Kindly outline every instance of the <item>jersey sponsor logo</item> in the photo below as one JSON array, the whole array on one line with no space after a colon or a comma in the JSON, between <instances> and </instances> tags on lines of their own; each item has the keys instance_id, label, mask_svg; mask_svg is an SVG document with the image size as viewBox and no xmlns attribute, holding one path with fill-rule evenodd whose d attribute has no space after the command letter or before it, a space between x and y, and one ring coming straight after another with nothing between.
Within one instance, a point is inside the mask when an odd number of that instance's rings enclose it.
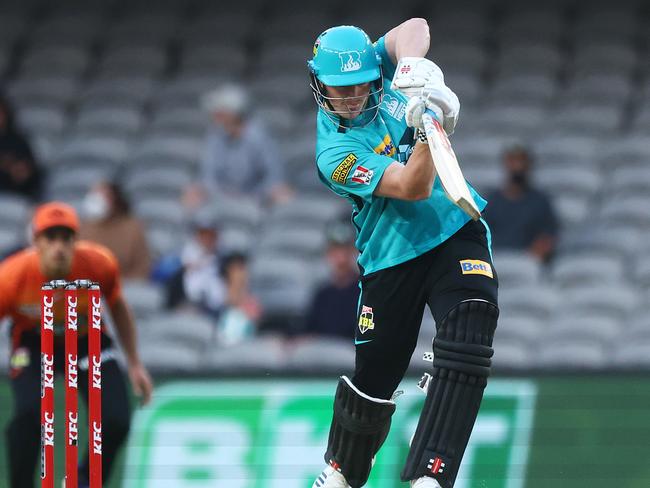
<instances>
[{"instance_id":1,"label":"jersey sponsor logo","mask_svg":"<svg viewBox=\"0 0 650 488\"><path fill-rule=\"evenodd\" d=\"M389 114L389 115L397 120L402 120L404 117L406 107L405 103L401 102L398 98L385 93L383 99L382 103L381 108Z\"/></svg>"},{"instance_id":2,"label":"jersey sponsor logo","mask_svg":"<svg viewBox=\"0 0 650 488\"><path fill-rule=\"evenodd\" d=\"M374 148L374 152L378 154L391 157L395 154L396 150L395 145L392 140L389 134L386 134L382 141L379 145Z\"/></svg>"},{"instance_id":3,"label":"jersey sponsor logo","mask_svg":"<svg viewBox=\"0 0 650 488\"><path fill-rule=\"evenodd\" d=\"M315 56L317 55L320 44L320 38L318 38L315 42L314 46L313 47L313 55Z\"/></svg>"},{"instance_id":4,"label":"jersey sponsor logo","mask_svg":"<svg viewBox=\"0 0 650 488\"><path fill-rule=\"evenodd\" d=\"M357 71L361 69L361 57L359 51L347 51L339 53L339 55L341 62L341 72L348 72Z\"/></svg>"},{"instance_id":5,"label":"jersey sponsor logo","mask_svg":"<svg viewBox=\"0 0 650 488\"><path fill-rule=\"evenodd\" d=\"M344 184L353 166L358 159L354 153L350 153L334 170L331 176L332 180L337 183Z\"/></svg>"},{"instance_id":6,"label":"jersey sponsor logo","mask_svg":"<svg viewBox=\"0 0 650 488\"><path fill-rule=\"evenodd\" d=\"M462 274L474 274L483 275L493 279L493 272L490 263L480 260L466 259L459 261L461 268Z\"/></svg>"},{"instance_id":7,"label":"jersey sponsor logo","mask_svg":"<svg viewBox=\"0 0 650 488\"><path fill-rule=\"evenodd\" d=\"M360 314L358 326L361 333L362 334L369 330L374 330L375 325L374 322L374 316L372 307L369 307L364 305Z\"/></svg>"},{"instance_id":8,"label":"jersey sponsor logo","mask_svg":"<svg viewBox=\"0 0 650 488\"><path fill-rule=\"evenodd\" d=\"M353 174L351 180L352 182L367 185L369 185L371 181L374 174L374 171L368 169L360 165L359 165Z\"/></svg>"}]
</instances>

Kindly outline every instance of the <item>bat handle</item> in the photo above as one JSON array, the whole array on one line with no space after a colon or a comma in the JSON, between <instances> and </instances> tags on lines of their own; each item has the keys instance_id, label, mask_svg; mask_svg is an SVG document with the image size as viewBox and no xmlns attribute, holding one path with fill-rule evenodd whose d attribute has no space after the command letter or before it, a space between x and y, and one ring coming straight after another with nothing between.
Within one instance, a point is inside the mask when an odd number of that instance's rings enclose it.
<instances>
[{"instance_id":1,"label":"bat handle","mask_svg":"<svg viewBox=\"0 0 650 488\"><path fill-rule=\"evenodd\" d=\"M433 110L426 108L423 115L427 115L431 117L439 123L442 124L442 121L441 121Z\"/></svg>"}]
</instances>

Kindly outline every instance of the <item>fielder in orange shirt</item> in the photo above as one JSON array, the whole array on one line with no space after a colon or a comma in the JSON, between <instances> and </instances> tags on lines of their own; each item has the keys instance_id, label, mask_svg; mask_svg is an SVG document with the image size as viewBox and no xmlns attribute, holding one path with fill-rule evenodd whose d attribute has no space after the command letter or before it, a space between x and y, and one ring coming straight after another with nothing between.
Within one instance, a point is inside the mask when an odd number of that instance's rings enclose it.
<instances>
[{"instance_id":1,"label":"fielder in orange shirt","mask_svg":"<svg viewBox=\"0 0 650 488\"><path fill-rule=\"evenodd\" d=\"M42 284L52 279L88 279L99 283L104 301L108 304L118 337L128 363L128 374L135 393L146 403L151 399L152 382L138 355L134 322L130 311L121 294L119 268L115 258L108 249L96 244L77 240L79 222L75 209L63 203L53 202L37 207L32 222L33 246L9 257L0 264L0 319L8 316L11 320L11 353L10 378L14 400L14 411L7 430L10 480L9 488L33 488L40 440L40 292ZM116 454L127 438L131 415L127 390L123 374L117 363L112 338L102 330L102 365L103 481L108 481ZM81 289L79 293L78 318L79 384L87 384L87 296ZM59 290L55 296L55 371L63 372L64 345L63 336L64 324L63 291ZM79 468L79 487L88 486L88 459L86 455ZM79 389L87 403L87 389Z\"/></svg>"}]
</instances>

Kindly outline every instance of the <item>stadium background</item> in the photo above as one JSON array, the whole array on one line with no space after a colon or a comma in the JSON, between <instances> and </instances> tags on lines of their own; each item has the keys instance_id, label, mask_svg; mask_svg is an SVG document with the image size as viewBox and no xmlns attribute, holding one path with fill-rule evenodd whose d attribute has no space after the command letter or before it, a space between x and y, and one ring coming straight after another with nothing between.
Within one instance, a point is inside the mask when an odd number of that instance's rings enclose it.
<instances>
[{"instance_id":1,"label":"stadium background","mask_svg":"<svg viewBox=\"0 0 650 488\"><path fill-rule=\"evenodd\" d=\"M516 378L530 389L532 421L524 486L601 486L642 487L650 480L646 464L650 424L647 416L650 356L650 258L650 6L643 1L457 2L327 2L306 6L297 2L117 1L58 2L5 0L0 4L0 72L3 86L18 109L19 120L49 171L47 195L79 205L89 185L118 169L139 216L147 223L148 237L159 256L179 248L187 221L179 202L180 190L193 178L206 120L197 100L201 93L228 79L247 85L256 99L256 115L265 120L280 144L297 198L288 205L266 210L253 202L221 200L215 205L225 225L223 240L251 252L253 285L267 312L297 324L313 284L321 277L324 222L341 210L341 203L319 187L313 167L314 112L304 64L316 35L330 25L353 22L375 37L414 14L428 19L432 34L430 57L443 67L447 81L463 102L460 123L452 142L468 179L480 190L498 185L501 177L501 148L513 142L527 142L536 155L535 182L551 194L562 223L560 246L551 267L544 267L523 253L496 252L502 316L495 342L496 379ZM143 358L161 385L190 377L210 381L231 376L262 379L329 378L352 368L352 346L333 341L313 340L296 342L268 334L226 349L211 342L213 325L202 319L161 311L161 291L152 283L126 283L126 296L136 310ZM23 239L31 208L24 200L0 194L0 248L8 248ZM4 333L0 353L0 425L6 421L11 407L6 376L7 350ZM429 348L434 323L427 317L410 373L422 373L421 353ZM5 478L6 459L1 451L0 480ZM486 480L477 486L499 486Z\"/></svg>"}]
</instances>

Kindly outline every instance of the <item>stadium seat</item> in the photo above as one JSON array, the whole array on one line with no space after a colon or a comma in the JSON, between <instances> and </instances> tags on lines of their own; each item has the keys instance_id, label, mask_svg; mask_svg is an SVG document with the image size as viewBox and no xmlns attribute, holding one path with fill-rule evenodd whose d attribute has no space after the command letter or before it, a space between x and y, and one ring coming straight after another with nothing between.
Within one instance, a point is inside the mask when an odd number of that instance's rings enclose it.
<instances>
[{"instance_id":1,"label":"stadium seat","mask_svg":"<svg viewBox=\"0 0 650 488\"><path fill-rule=\"evenodd\" d=\"M648 205L648 197L647 193L633 193L628 195L622 195L615 199L603 201L600 215L607 223L637 225L646 228L650 228L650 208Z\"/></svg>"},{"instance_id":2,"label":"stadium seat","mask_svg":"<svg viewBox=\"0 0 650 488\"><path fill-rule=\"evenodd\" d=\"M637 55L634 47L626 44L616 43L610 43L609 42L591 42L583 46L579 46L575 53L572 68L573 72L584 75L619 76L630 76L636 67L637 59Z\"/></svg>"},{"instance_id":3,"label":"stadium seat","mask_svg":"<svg viewBox=\"0 0 650 488\"><path fill-rule=\"evenodd\" d=\"M492 368L497 371L508 370L525 370L533 368L536 366L532 347L523 341L508 337L500 337L497 335L494 340L493 347L495 353L492 359Z\"/></svg>"},{"instance_id":4,"label":"stadium seat","mask_svg":"<svg viewBox=\"0 0 650 488\"><path fill-rule=\"evenodd\" d=\"M559 43L563 38L566 30L566 20L560 9L537 3L519 4L523 8L511 10L497 28L496 34L501 43L515 45L521 42L542 41L553 43Z\"/></svg>"},{"instance_id":5,"label":"stadium seat","mask_svg":"<svg viewBox=\"0 0 650 488\"><path fill-rule=\"evenodd\" d=\"M555 95L557 90L557 82L555 78L544 74L524 73L506 73L500 75L494 82L489 92L486 97L490 104L496 106L501 103L506 103L510 104L514 102L524 105L542 105L550 102Z\"/></svg>"},{"instance_id":6,"label":"stadium seat","mask_svg":"<svg viewBox=\"0 0 650 488\"><path fill-rule=\"evenodd\" d=\"M650 159L650 135L633 135L626 137L619 137L608 141L603 145L599 155L600 164L607 169L614 169L618 170L624 167L647 167L647 163Z\"/></svg>"},{"instance_id":7,"label":"stadium seat","mask_svg":"<svg viewBox=\"0 0 650 488\"><path fill-rule=\"evenodd\" d=\"M21 127L26 130L28 134L33 135L41 134L42 135L59 135L65 128L67 121L65 112L53 107L44 106L38 107L31 107L27 106L19 110L18 117L18 122Z\"/></svg>"},{"instance_id":8,"label":"stadium seat","mask_svg":"<svg viewBox=\"0 0 650 488\"><path fill-rule=\"evenodd\" d=\"M499 306L502 315L506 316L510 314L519 316L523 315L544 321L548 321L553 311L557 308L559 299L558 294L558 290L554 287L546 285L529 285L527 286L519 286L515 288L505 288L500 290L499 299Z\"/></svg>"},{"instance_id":9,"label":"stadium seat","mask_svg":"<svg viewBox=\"0 0 650 488\"><path fill-rule=\"evenodd\" d=\"M181 228L185 220L186 216L180 202L163 197L157 198L145 198L135 200L135 213L149 224L157 224L169 226L171 228ZM132 196L134 199L137 195Z\"/></svg>"},{"instance_id":10,"label":"stadium seat","mask_svg":"<svg viewBox=\"0 0 650 488\"><path fill-rule=\"evenodd\" d=\"M117 107L112 107L108 106L97 108L91 106L89 107L82 107L77 114L76 120L73 124L72 130L76 133L90 134L97 135L102 134L119 137L126 137L135 135L143 126L144 120L141 111L135 108Z\"/></svg>"},{"instance_id":11,"label":"stadium seat","mask_svg":"<svg viewBox=\"0 0 650 488\"><path fill-rule=\"evenodd\" d=\"M590 105L596 107L604 105L620 108L630 97L632 93L632 81L629 77L618 72L614 74L606 75L601 73L599 74L589 74L577 77L571 81L566 90L562 93L560 97L563 103L572 107L579 106Z\"/></svg>"},{"instance_id":12,"label":"stadium seat","mask_svg":"<svg viewBox=\"0 0 650 488\"><path fill-rule=\"evenodd\" d=\"M80 166L84 166L79 161L86 161L86 164L105 164L115 167L124 160L129 152L129 142L123 138L111 137L94 137L92 138L79 136L66 139L55 156L58 163L61 167Z\"/></svg>"},{"instance_id":13,"label":"stadium seat","mask_svg":"<svg viewBox=\"0 0 650 488\"><path fill-rule=\"evenodd\" d=\"M445 74L449 73L455 75L459 73L470 75L479 76L483 75L486 67L486 55L482 44L462 44L451 41L442 36L439 40L433 43L428 57L438 64ZM432 32L432 37L435 38L439 33Z\"/></svg>"},{"instance_id":14,"label":"stadium seat","mask_svg":"<svg viewBox=\"0 0 650 488\"><path fill-rule=\"evenodd\" d=\"M551 325L545 329L543 338L552 342L560 342L563 340L578 340L583 339L587 341L593 340L600 341L604 344L616 342L616 338L621 336L623 327L619 326L619 322L610 318L593 314L577 313L571 308L571 304L566 304L567 306L559 309L555 314Z\"/></svg>"},{"instance_id":15,"label":"stadium seat","mask_svg":"<svg viewBox=\"0 0 650 488\"><path fill-rule=\"evenodd\" d=\"M113 179L111 171L106 168L100 167L87 167L75 169L73 178L70 170L53 168L47 182L47 193L52 199L57 199L63 196L75 194L84 196L91 186L102 181Z\"/></svg>"},{"instance_id":16,"label":"stadium seat","mask_svg":"<svg viewBox=\"0 0 650 488\"><path fill-rule=\"evenodd\" d=\"M496 250L493 256L495 267L497 271L499 279L499 285L505 287L513 287L538 283L540 279L542 271L541 266L537 259L533 257L528 253L502 250Z\"/></svg>"},{"instance_id":17,"label":"stadium seat","mask_svg":"<svg viewBox=\"0 0 650 488\"><path fill-rule=\"evenodd\" d=\"M184 49L189 50L205 45L221 43L228 43L237 46L242 46L254 30L254 19L250 12L240 12L226 11L217 13L213 12L200 14L182 26L179 36ZM228 11L237 5L230 3ZM246 9L250 9L250 5L243 5Z\"/></svg>"},{"instance_id":18,"label":"stadium seat","mask_svg":"<svg viewBox=\"0 0 650 488\"><path fill-rule=\"evenodd\" d=\"M291 229L267 227L260 237L258 245L258 250L289 257L295 256L307 259L319 258L323 254L325 247L325 237L322 230L308 227L302 228L289 228Z\"/></svg>"},{"instance_id":19,"label":"stadium seat","mask_svg":"<svg viewBox=\"0 0 650 488\"><path fill-rule=\"evenodd\" d=\"M151 11L135 13L130 13L117 22L113 23L107 35L110 44L115 44L120 41L125 44L129 44L133 42L143 42L148 41L163 44L169 41L176 34L180 22L178 18L171 13L160 11L157 6L157 11Z\"/></svg>"},{"instance_id":20,"label":"stadium seat","mask_svg":"<svg viewBox=\"0 0 650 488\"><path fill-rule=\"evenodd\" d=\"M165 50L163 46L147 45L124 45L118 46L106 52L100 62L98 68L98 75L105 78L116 77L114 78L125 77L133 78L140 77L157 77L166 69L167 58Z\"/></svg>"},{"instance_id":21,"label":"stadium seat","mask_svg":"<svg viewBox=\"0 0 650 488\"><path fill-rule=\"evenodd\" d=\"M196 104L195 106L161 108L153 116L147 129L150 132L161 134L166 132L172 134L195 136L200 136L204 134L210 122L209 116Z\"/></svg>"},{"instance_id":22,"label":"stadium seat","mask_svg":"<svg viewBox=\"0 0 650 488\"><path fill-rule=\"evenodd\" d=\"M311 293L311 279L307 262L292 258L282 258L276 255L263 254L258 252L254 257L250 267L251 277L251 286L254 293L259 299L263 308L268 315L285 316L299 316L304 312Z\"/></svg>"},{"instance_id":23,"label":"stadium seat","mask_svg":"<svg viewBox=\"0 0 650 488\"><path fill-rule=\"evenodd\" d=\"M605 352L605 345L597 341L588 341L582 338L576 339L569 341L563 338L556 342L552 342L548 341L543 343L543 347L539 348L536 361L540 367L553 370L564 370L568 369L581 370L588 370L601 368L608 364L609 360Z\"/></svg>"},{"instance_id":24,"label":"stadium seat","mask_svg":"<svg viewBox=\"0 0 650 488\"><path fill-rule=\"evenodd\" d=\"M650 364L650 340L644 340L646 341L623 342L618 345L613 355L613 362L615 366L626 368L631 368L637 371L641 368L647 368Z\"/></svg>"},{"instance_id":25,"label":"stadium seat","mask_svg":"<svg viewBox=\"0 0 650 488\"><path fill-rule=\"evenodd\" d=\"M144 364L153 374L160 373L186 373L204 371L204 364L201 359L196 350L192 345L188 345L174 341L161 342L141 341L140 354L141 359Z\"/></svg>"},{"instance_id":26,"label":"stadium seat","mask_svg":"<svg viewBox=\"0 0 650 488\"><path fill-rule=\"evenodd\" d=\"M252 232L256 230L264 215L263 209L258 201L252 198L238 197L215 196L210 204L216 215L221 225L228 228L237 228Z\"/></svg>"},{"instance_id":27,"label":"stadium seat","mask_svg":"<svg viewBox=\"0 0 650 488\"><path fill-rule=\"evenodd\" d=\"M560 221L564 228L567 228L583 222L588 216L592 207L590 200L584 196L580 195L560 194L556 194L552 202L553 208L557 213Z\"/></svg>"},{"instance_id":28,"label":"stadium seat","mask_svg":"<svg viewBox=\"0 0 650 488\"><path fill-rule=\"evenodd\" d=\"M63 12L57 13L35 25L33 29L30 33L30 45L37 46L65 45L72 46L90 46L105 32L105 23L100 14L96 12L91 13L87 11L77 11L67 13Z\"/></svg>"},{"instance_id":29,"label":"stadium seat","mask_svg":"<svg viewBox=\"0 0 650 488\"><path fill-rule=\"evenodd\" d=\"M292 344L287 360L287 368L296 371L317 373L344 374L349 374L353 372L355 360L355 352L352 340L321 337L315 337L307 339L302 339Z\"/></svg>"},{"instance_id":30,"label":"stadium seat","mask_svg":"<svg viewBox=\"0 0 650 488\"><path fill-rule=\"evenodd\" d=\"M14 45L23 35L27 24L26 17L16 12L3 12L0 16L0 45L10 47Z\"/></svg>"},{"instance_id":31,"label":"stadium seat","mask_svg":"<svg viewBox=\"0 0 650 488\"><path fill-rule=\"evenodd\" d=\"M17 249L20 245L24 243L27 234L26 225L23 228L11 225L5 227L5 222L0 222L0 256L4 257L7 252Z\"/></svg>"},{"instance_id":32,"label":"stadium seat","mask_svg":"<svg viewBox=\"0 0 650 488\"><path fill-rule=\"evenodd\" d=\"M518 42L514 44L507 43L502 46L496 64L495 71L501 76L521 76L536 77L556 79L565 63L562 51L554 45L545 43L526 43Z\"/></svg>"},{"instance_id":33,"label":"stadium seat","mask_svg":"<svg viewBox=\"0 0 650 488\"><path fill-rule=\"evenodd\" d=\"M286 368L287 358L286 348L282 339L274 336L261 336L241 343L226 347L215 348L205 355L204 366L208 371L246 373L276 372Z\"/></svg>"},{"instance_id":34,"label":"stadium seat","mask_svg":"<svg viewBox=\"0 0 650 488\"><path fill-rule=\"evenodd\" d=\"M125 186L128 192L132 195L137 195L137 199L158 198L166 198L179 200L183 191L189 184L192 178L190 173L187 169L182 167L174 168L148 169L143 167L137 167L129 171L125 179Z\"/></svg>"},{"instance_id":35,"label":"stadium seat","mask_svg":"<svg viewBox=\"0 0 650 488\"><path fill-rule=\"evenodd\" d=\"M165 82L161 82L153 98L152 103L156 110L179 109L188 109L199 108L201 96L216 87L227 79L227 75L224 77L202 75L192 76L187 76L182 74Z\"/></svg>"},{"instance_id":36,"label":"stadium seat","mask_svg":"<svg viewBox=\"0 0 650 488\"><path fill-rule=\"evenodd\" d=\"M569 165L562 167L545 167L540 165L536 170L535 175L535 180L540 187L552 194L563 195L577 195L589 198L594 196L600 189L603 183L601 174L585 167Z\"/></svg>"},{"instance_id":37,"label":"stadium seat","mask_svg":"<svg viewBox=\"0 0 650 488\"><path fill-rule=\"evenodd\" d=\"M20 66L20 73L23 78L46 77L63 77L72 79L77 78L83 75L89 64L90 59L89 54L85 48L73 45L67 46L54 45L50 42L41 47L35 48L29 51L22 59Z\"/></svg>"},{"instance_id":38,"label":"stadium seat","mask_svg":"<svg viewBox=\"0 0 650 488\"><path fill-rule=\"evenodd\" d=\"M500 314L498 322L497 331L495 334L495 340L516 340L532 346L538 342L546 333L549 327L549 323L538 318L525 315L516 314L508 311L506 306L506 310Z\"/></svg>"},{"instance_id":39,"label":"stadium seat","mask_svg":"<svg viewBox=\"0 0 650 488\"><path fill-rule=\"evenodd\" d=\"M561 134L582 135L596 137L611 135L620 128L622 111L617 107L599 106L585 106L583 107L567 107L556 110L550 116L546 127L549 133L554 134Z\"/></svg>"},{"instance_id":40,"label":"stadium seat","mask_svg":"<svg viewBox=\"0 0 650 488\"><path fill-rule=\"evenodd\" d=\"M135 280L123 280L123 293L127 302L137 318L142 318L151 316L159 313L163 305L163 290L158 286L147 281ZM159 326L158 322L154 320L153 329L150 333L156 334ZM186 328L185 323L182 328Z\"/></svg>"},{"instance_id":41,"label":"stadium seat","mask_svg":"<svg viewBox=\"0 0 650 488\"><path fill-rule=\"evenodd\" d=\"M156 87L155 81L150 76L122 76L109 76L95 79L84 91L81 100L84 103L98 107L112 107L119 106L134 107L141 106L148 101L154 92Z\"/></svg>"},{"instance_id":42,"label":"stadium seat","mask_svg":"<svg viewBox=\"0 0 650 488\"><path fill-rule=\"evenodd\" d=\"M614 320L621 320L628 316L638 305L640 298L638 290L627 284L581 284L581 285L566 289L562 293L563 298L567 303L571 304L571 308L577 313L583 312L593 314L598 314L603 317L610 318Z\"/></svg>"},{"instance_id":43,"label":"stadium seat","mask_svg":"<svg viewBox=\"0 0 650 488\"><path fill-rule=\"evenodd\" d=\"M297 227L322 227L326 222L340 214L347 209L340 200L333 196L323 197L318 197L305 195L298 196L288 203L275 206L271 211L266 222L270 227L277 226L282 228Z\"/></svg>"},{"instance_id":44,"label":"stadium seat","mask_svg":"<svg viewBox=\"0 0 650 488\"><path fill-rule=\"evenodd\" d=\"M596 156L599 148L598 139L591 137L570 135L541 136L532 142L532 146L536 161L538 167L548 167L585 166L589 168L594 168L597 164Z\"/></svg>"},{"instance_id":45,"label":"stadium seat","mask_svg":"<svg viewBox=\"0 0 650 488\"><path fill-rule=\"evenodd\" d=\"M37 76L39 77L31 76L24 78L18 78L13 80L9 86L8 93L12 101L19 107L27 106L44 105L63 107L70 102L78 95L79 85L75 79L65 76Z\"/></svg>"},{"instance_id":46,"label":"stadium seat","mask_svg":"<svg viewBox=\"0 0 650 488\"><path fill-rule=\"evenodd\" d=\"M478 44L483 43L486 39L488 35L490 27L487 16L481 14L480 9L476 9L441 11L435 11L429 16L432 44L434 46L439 43L444 42L454 43L461 42L472 42Z\"/></svg>"},{"instance_id":47,"label":"stadium seat","mask_svg":"<svg viewBox=\"0 0 650 488\"><path fill-rule=\"evenodd\" d=\"M180 72L184 76L202 76L219 75L231 77L238 77L243 74L247 66L248 57L243 46L229 45L220 42L211 45L207 44L193 47L182 54L180 68Z\"/></svg>"}]
</instances>

